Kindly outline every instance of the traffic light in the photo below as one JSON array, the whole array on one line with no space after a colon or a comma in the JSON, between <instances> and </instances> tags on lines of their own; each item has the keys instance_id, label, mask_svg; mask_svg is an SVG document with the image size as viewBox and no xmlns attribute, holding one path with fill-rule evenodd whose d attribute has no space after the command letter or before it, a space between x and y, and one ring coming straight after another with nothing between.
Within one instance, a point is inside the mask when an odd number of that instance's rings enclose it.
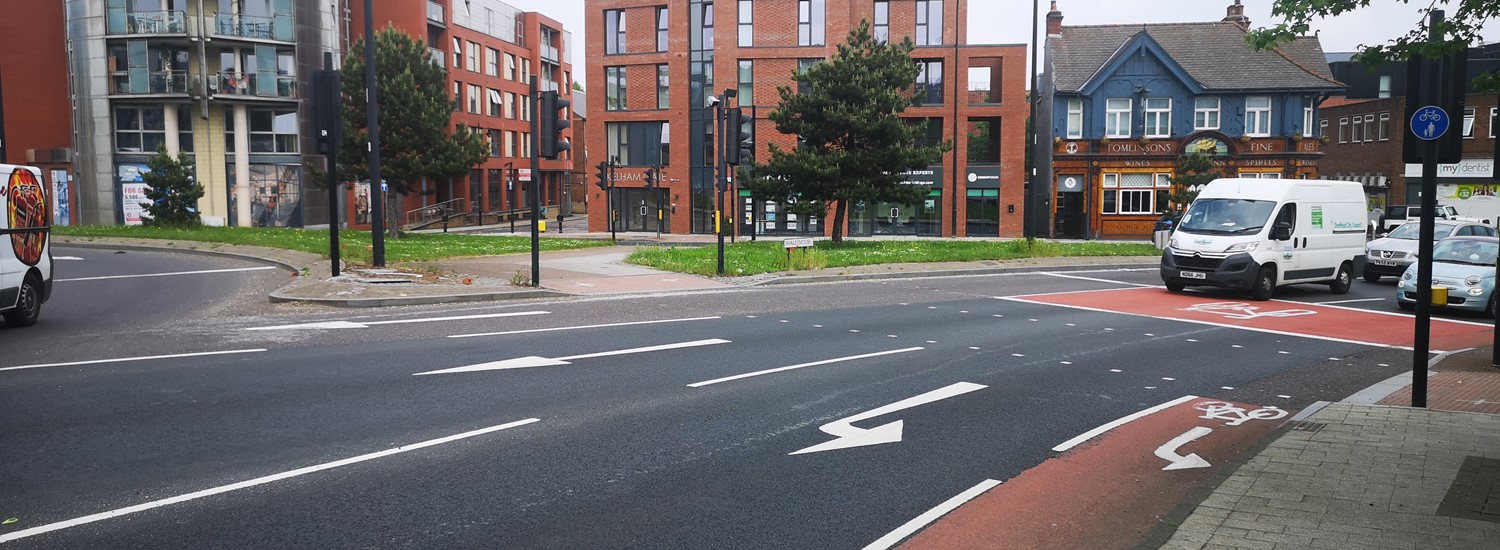
<instances>
[{"instance_id":1,"label":"traffic light","mask_svg":"<svg viewBox=\"0 0 1500 550\"><path fill-rule=\"evenodd\" d=\"M646 171L644 175L645 187L648 189L654 188L657 184L657 175L658 167L652 166Z\"/></svg>"},{"instance_id":2,"label":"traffic light","mask_svg":"<svg viewBox=\"0 0 1500 550\"><path fill-rule=\"evenodd\" d=\"M602 190L607 190L608 186L608 180L607 173L609 166L609 162L602 161L596 165L598 171L596 174L596 185Z\"/></svg>"},{"instance_id":3,"label":"traffic light","mask_svg":"<svg viewBox=\"0 0 1500 550\"><path fill-rule=\"evenodd\" d=\"M569 142L563 139L561 132L571 125L567 111L570 106L570 100L560 98L557 91L545 91L540 94L540 136L539 156L550 159L556 159L562 151L570 150L571 146Z\"/></svg>"},{"instance_id":4,"label":"traffic light","mask_svg":"<svg viewBox=\"0 0 1500 550\"><path fill-rule=\"evenodd\" d=\"M744 118L742 108L736 107L727 111L725 124L727 141L724 153L726 164L733 165L742 164L742 160L748 158L753 160L754 149L753 118L749 119ZM746 128L747 123L752 128Z\"/></svg>"}]
</instances>

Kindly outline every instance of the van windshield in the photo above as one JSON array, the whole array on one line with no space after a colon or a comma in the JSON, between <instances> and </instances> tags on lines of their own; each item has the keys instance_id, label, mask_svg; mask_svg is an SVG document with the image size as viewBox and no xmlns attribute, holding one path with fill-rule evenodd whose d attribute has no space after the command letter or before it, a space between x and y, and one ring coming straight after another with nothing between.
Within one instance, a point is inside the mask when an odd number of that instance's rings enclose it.
<instances>
[{"instance_id":1,"label":"van windshield","mask_svg":"<svg viewBox=\"0 0 1500 550\"><path fill-rule=\"evenodd\" d=\"M1209 199L1199 198L1193 202L1182 219L1179 229L1190 232L1204 234L1244 234L1258 232L1264 227L1276 205L1276 201L1225 198Z\"/></svg>"}]
</instances>

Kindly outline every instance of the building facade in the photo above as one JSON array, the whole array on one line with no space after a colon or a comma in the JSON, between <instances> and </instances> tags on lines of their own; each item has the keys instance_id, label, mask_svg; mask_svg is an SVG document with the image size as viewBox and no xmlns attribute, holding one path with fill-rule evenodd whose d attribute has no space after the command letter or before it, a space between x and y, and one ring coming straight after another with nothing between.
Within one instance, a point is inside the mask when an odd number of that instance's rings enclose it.
<instances>
[{"instance_id":1,"label":"building facade","mask_svg":"<svg viewBox=\"0 0 1500 550\"><path fill-rule=\"evenodd\" d=\"M466 176L419 182L418 192L402 198L400 224L419 222L424 213L437 212L439 206L467 215L470 223L489 223L528 213L532 190L540 189L540 201L552 214L570 209L574 157L580 148L562 153L557 160L542 159L539 173L531 174L530 152L535 143L531 134L532 112L531 78L536 77L539 91L555 90L571 102L573 90L572 66L566 60L572 49L572 36L556 21L536 12L527 12L496 0L382 0L374 3L374 20L377 31L389 25L428 45L432 62L445 67L456 105L452 120L456 131L478 132L489 144L489 157ZM368 186L357 185L351 197L353 227L369 227ZM351 2L354 40L363 35L363 2Z\"/></svg>"},{"instance_id":2,"label":"building facade","mask_svg":"<svg viewBox=\"0 0 1500 550\"><path fill-rule=\"evenodd\" d=\"M61 72L67 65L66 39L62 23L64 8L61 2L17 2L6 5L6 16L0 19L0 35L25 38L18 42L29 46L0 49L0 163L32 165L40 168L51 186L54 206L52 221L53 225L68 225L78 223L73 211L77 201L71 162L73 157L68 80Z\"/></svg>"},{"instance_id":3,"label":"building facade","mask_svg":"<svg viewBox=\"0 0 1500 550\"><path fill-rule=\"evenodd\" d=\"M951 141L955 147L936 165L907 174L907 183L928 188L928 198L915 204L857 203L850 204L847 235L1016 236L1021 234L1025 119L1025 44L980 46L965 44L967 0L744 0L717 3L705 0L585 0L588 33L586 79L594 87L588 96L590 172L599 161L618 160L610 189L589 186L589 230L650 231L713 234L719 197L714 187L716 116L722 108L738 106L754 116L755 158L765 160L772 142L785 150L796 147L795 136L780 135L766 116L778 105L777 86L797 87L791 75L830 57L861 20L870 21L877 36L897 41L911 36L921 73L911 89L914 103L902 116L926 127L927 141ZM742 235L822 235L832 233L822 217L800 218L781 203L753 200L745 190L734 189L724 210L734 221L726 232ZM643 176L652 166L661 166L660 188L647 188Z\"/></svg>"},{"instance_id":4,"label":"building facade","mask_svg":"<svg viewBox=\"0 0 1500 550\"><path fill-rule=\"evenodd\" d=\"M1190 151L1207 152L1222 175L1240 177L1317 178L1324 145L1317 124L1321 102L1345 87L1330 74L1317 37L1302 37L1273 51L1252 51L1243 40L1249 23L1238 0L1233 2L1224 21L1196 23L1066 26L1054 0L1047 18L1047 38L1042 80L1038 154L1039 180L1053 183L1056 201L1051 206L1053 236L1063 238L1149 238L1162 211L1183 206L1169 204L1178 157Z\"/></svg>"}]
</instances>

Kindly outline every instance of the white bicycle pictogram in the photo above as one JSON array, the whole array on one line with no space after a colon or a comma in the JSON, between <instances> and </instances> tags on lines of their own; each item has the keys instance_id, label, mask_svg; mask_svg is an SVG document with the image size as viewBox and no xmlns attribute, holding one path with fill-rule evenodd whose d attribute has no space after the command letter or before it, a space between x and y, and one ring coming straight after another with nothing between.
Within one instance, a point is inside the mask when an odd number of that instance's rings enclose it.
<instances>
[{"instance_id":1,"label":"white bicycle pictogram","mask_svg":"<svg viewBox=\"0 0 1500 550\"><path fill-rule=\"evenodd\" d=\"M1418 115L1418 120L1424 122L1440 120L1442 117L1435 109L1427 109Z\"/></svg>"},{"instance_id":2,"label":"white bicycle pictogram","mask_svg":"<svg viewBox=\"0 0 1500 550\"><path fill-rule=\"evenodd\" d=\"M1203 401L1194 405L1195 409L1206 412L1200 418L1208 419L1227 420L1225 426L1237 426L1252 420L1275 420L1286 416L1288 411L1273 407L1268 407L1251 410L1223 401Z\"/></svg>"},{"instance_id":3,"label":"white bicycle pictogram","mask_svg":"<svg viewBox=\"0 0 1500 550\"><path fill-rule=\"evenodd\" d=\"M1196 304L1181 310L1185 311L1211 313L1222 315L1227 318L1236 319L1251 319L1265 317L1290 317L1317 314L1316 311L1301 309L1293 309L1270 311L1260 311L1260 306L1254 306L1244 302L1217 302L1213 303Z\"/></svg>"}]
</instances>

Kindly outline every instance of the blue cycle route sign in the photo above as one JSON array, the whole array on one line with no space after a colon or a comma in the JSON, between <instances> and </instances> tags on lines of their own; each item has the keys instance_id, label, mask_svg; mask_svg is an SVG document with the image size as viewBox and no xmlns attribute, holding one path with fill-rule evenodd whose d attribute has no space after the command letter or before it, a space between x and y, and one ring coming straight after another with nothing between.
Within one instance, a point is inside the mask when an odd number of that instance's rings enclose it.
<instances>
[{"instance_id":1,"label":"blue cycle route sign","mask_svg":"<svg viewBox=\"0 0 1500 550\"><path fill-rule=\"evenodd\" d=\"M1442 108L1430 105L1418 108L1410 120L1410 129L1418 139L1429 141L1438 139L1446 133L1450 124L1450 117Z\"/></svg>"}]
</instances>

